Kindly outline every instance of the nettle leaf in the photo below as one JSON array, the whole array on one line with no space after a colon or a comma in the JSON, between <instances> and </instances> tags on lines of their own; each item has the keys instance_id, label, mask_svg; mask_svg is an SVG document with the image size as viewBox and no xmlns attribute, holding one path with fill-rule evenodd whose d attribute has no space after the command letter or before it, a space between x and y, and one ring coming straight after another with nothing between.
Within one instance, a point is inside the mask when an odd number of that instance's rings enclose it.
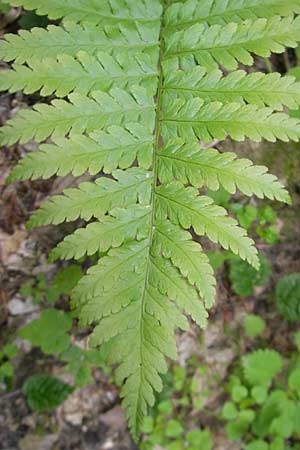
<instances>
[{"instance_id":1,"label":"nettle leaf","mask_svg":"<svg viewBox=\"0 0 300 450\"><path fill-rule=\"evenodd\" d=\"M81 220L79 228L65 238L51 253L50 258L75 259L93 255L95 263L79 281L73 292L72 305L82 324L95 325L89 343L95 346L101 345L110 362L117 365L116 374L131 430L137 440L145 416L162 386L161 376L168 368L164 357L177 358L174 334L177 328L188 329L188 315L201 327L206 326L209 309L214 303L216 282L210 263L199 242L201 235L231 251L257 269L260 262L253 241L224 208L213 203L214 191L226 190L230 195L238 190L247 195L290 203L290 198L282 184L262 166L255 166L249 159L239 159L231 152L222 153L203 144L230 137L235 140L299 141L300 122L283 112L285 107L296 109L300 105L299 84L290 76L246 72L238 69L238 64L253 65L253 55L266 56L284 51L285 46L295 47L300 39L299 0L228 0L187 0L182 2L151 0L73 0L5 0L10 6L19 6L62 23L5 35L0 45L3 60L12 63L12 68L0 72L0 88L12 92L23 90L26 95L38 91L41 97L52 97L18 113L5 124L0 133L1 144L25 143L33 139L41 145L20 161L10 175L9 181L88 174L91 178L47 200L28 222L31 227ZM39 320L28 325L22 332L36 345L41 345L49 352L66 350L70 323L57 329L57 321L44 317L54 312L44 312ZM49 332L59 338L56 346L37 337ZM208 195L202 195L202 187L207 189Z\"/></svg>"},{"instance_id":2,"label":"nettle leaf","mask_svg":"<svg viewBox=\"0 0 300 450\"><path fill-rule=\"evenodd\" d=\"M27 379L22 389L26 397L28 403L31 409L37 411L50 411L60 405L72 392L74 388L58 379L47 375L35 375Z\"/></svg>"}]
</instances>

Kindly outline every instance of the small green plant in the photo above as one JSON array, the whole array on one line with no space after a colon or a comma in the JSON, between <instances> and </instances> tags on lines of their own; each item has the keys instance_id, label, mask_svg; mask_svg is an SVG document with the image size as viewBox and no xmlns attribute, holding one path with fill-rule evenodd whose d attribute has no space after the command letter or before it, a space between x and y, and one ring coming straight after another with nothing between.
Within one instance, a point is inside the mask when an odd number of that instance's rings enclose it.
<instances>
[{"instance_id":1,"label":"small green plant","mask_svg":"<svg viewBox=\"0 0 300 450\"><path fill-rule=\"evenodd\" d=\"M229 277L233 291L240 296L248 296L253 294L256 286L261 286L267 283L270 277L272 272L270 263L264 255L259 254L260 266L259 270L254 269L253 267L246 262L238 260L235 256L230 257L229 262Z\"/></svg>"},{"instance_id":2,"label":"small green plant","mask_svg":"<svg viewBox=\"0 0 300 450\"><path fill-rule=\"evenodd\" d=\"M276 285L276 296L277 306L278 310L283 317L287 320L293 322L300 321L300 273L294 273L283 277Z\"/></svg>"},{"instance_id":3,"label":"small green plant","mask_svg":"<svg viewBox=\"0 0 300 450\"><path fill-rule=\"evenodd\" d=\"M262 286L267 283L271 276L271 266L269 260L261 253L257 254L260 262L259 270L254 269L251 265L244 261L241 261L229 251L226 252L212 251L208 253L210 263L215 270L220 269L227 261L229 269L228 274L232 290L239 296L248 296L253 294L256 286Z\"/></svg>"},{"instance_id":4,"label":"small green plant","mask_svg":"<svg viewBox=\"0 0 300 450\"><path fill-rule=\"evenodd\" d=\"M23 392L26 397L28 404L32 410L41 411L50 411L58 406L73 392L74 388L58 379L47 375L34 375L25 382L23 386Z\"/></svg>"},{"instance_id":5,"label":"small green plant","mask_svg":"<svg viewBox=\"0 0 300 450\"><path fill-rule=\"evenodd\" d=\"M300 442L300 369L298 365L293 365L285 370L287 382L281 380L279 376L283 369L283 360L280 354L273 350L259 350L242 357L241 364L237 369L237 375L232 375L228 385L230 400L225 403L222 413L222 417L227 422L226 431L229 439L242 442L245 450L286 450L288 442L299 446Z\"/></svg>"},{"instance_id":6,"label":"small green plant","mask_svg":"<svg viewBox=\"0 0 300 450\"><path fill-rule=\"evenodd\" d=\"M71 264L57 273L49 284L44 273L40 273L34 278L21 285L19 292L22 297L32 297L35 303L46 303L48 302L53 303L57 302L62 295L70 295L72 290L76 285L82 276L83 274L79 265Z\"/></svg>"},{"instance_id":7,"label":"small green plant","mask_svg":"<svg viewBox=\"0 0 300 450\"><path fill-rule=\"evenodd\" d=\"M18 333L21 338L29 340L33 345L40 348L46 354L51 354L60 353L66 350L70 345L70 339L69 332L72 327L72 321L68 314L56 309L46 309L41 312L40 318L32 321L24 327L19 330Z\"/></svg>"},{"instance_id":8,"label":"small green plant","mask_svg":"<svg viewBox=\"0 0 300 450\"><path fill-rule=\"evenodd\" d=\"M174 410L172 403L165 399L157 404L155 416L149 416L145 418L143 425L142 430L146 435L141 447L142 450L152 450L155 445L159 445L167 450L183 450L187 449L192 450L212 450L212 437L210 431L207 429L194 429L187 431L184 421L173 418Z\"/></svg>"},{"instance_id":9,"label":"small green plant","mask_svg":"<svg viewBox=\"0 0 300 450\"><path fill-rule=\"evenodd\" d=\"M92 368L96 366L101 367L104 372L108 373L107 367L104 363L103 355L99 349L83 349L76 345L72 345L70 337L72 326L72 320L69 314L57 309L46 309L41 312L40 318L34 320L18 331L19 336L23 339L30 341L35 347L39 347L43 353L54 355L60 359L60 361L66 364L64 370L74 376L74 385L77 387L82 387L92 380Z\"/></svg>"},{"instance_id":10,"label":"small green plant","mask_svg":"<svg viewBox=\"0 0 300 450\"><path fill-rule=\"evenodd\" d=\"M276 228L277 216L275 211L270 205L264 206L256 207L250 204L243 205L239 203L231 203L229 206L230 210L235 213L241 225L251 233L251 235L257 235L260 239L268 244L276 244L279 240L279 234Z\"/></svg>"},{"instance_id":11,"label":"small green plant","mask_svg":"<svg viewBox=\"0 0 300 450\"><path fill-rule=\"evenodd\" d=\"M2 384L4 389L10 389L12 388L14 373L14 368L11 360L16 356L18 351L17 347L13 344L7 344L0 352L0 392Z\"/></svg>"},{"instance_id":12,"label":"small green plant","mask_svg":"<svg viewBox=\"0 0 300 450\"><path fill-rule=\"evenodd\" d=\"M194 411L198 411L203 410L203 401L209 394L208 390L199 390L196 380L199 375L205 375L207 367L199 364L196 358L191 358L188 363L187 367L182 367L177 364L172 365L171 370L164 380L165 386L156 403L151 411L151 415L145 418L142 429L144 433L144 438L140 448L143 450L152 450L156 445L168 450L212 450L212 438L209 430L199 428L199 424L190 416L191 404ZM187 417L189 417L189 426L187 426Z\"/></svg>"},{"instance_id":13,"label":"small green plant","mask_svg":"<svg viewBox=\"0 0 300 450\"><path fill-rule=\"evenodd\" d=\"M252 314L248 314L250 315L247 315L244 321L245 335L251 338L255 338L261 335L265 329L266 325L265 321L259 316Z\"/></svg>"}]
</instances>

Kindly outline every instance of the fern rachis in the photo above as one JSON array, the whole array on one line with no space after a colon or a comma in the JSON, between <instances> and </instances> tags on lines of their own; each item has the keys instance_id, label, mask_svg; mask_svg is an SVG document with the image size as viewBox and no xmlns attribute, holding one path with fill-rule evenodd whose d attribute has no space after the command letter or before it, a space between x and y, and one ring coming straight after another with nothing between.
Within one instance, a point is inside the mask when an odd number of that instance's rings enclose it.
<instances>
[{"instance_id":1,"label":"fern rachis","mask_svg":"<svg viewBox=\"0 0 300 450\"><path fill-rule=\"evenodd\" d=\"M234 139L300 140L300 123L282 111L284 107L296 108L300 103L299 83L277 74L247 73L237 69L239 63L252 65L252 53L267 57L272 52L282 52L285 46L295 47L300 38L300 19L292 15L300 12L299 0L247 0L222 2L218 0L189 0L180 2L151 0L105 0L98 3L92 0L67 1L62 4L56 0L6 0L9 4L26 8L54 19L64 19L61 25L9 35L0 44L4 61L15 61L13 69L0 72L0 87L14 92L21 88L28 93L40 91L41 96L54 94L58 97L49 104L39 103L31 110L23 110L2 128L1 143L11 145L18 141L25 142L33 138L40 143L39 149L22 160L11 173L10 180L90 173L93 179L48 200L31 216L30 226L56 224L81 218L91 223L68 236L51 253L51 258L80 258L85 255L99 254L98 263L91 267L74 290L72 304L83 324L96 324L90 340L91 345L103 345L111 361L117 364L116 377L122 386L121 394L132 433L137 438L145 413L154 402L154 392L163 389L160 375L168 369L164 356L176 358L174 335L175 328L188 329L187 315L203 328L206 324L209 308L214 304L215 280L208 259L199 243L193 240L193 234L204 235L258 267L258 258L254 243L224 209L214 204L210 196L199 194L202 187L217 190L221 186L232 194L238 189L247 195L264 196L289 203L289 197L281 183L262 166L254 166L249 159L237 159L233 153L223 153L203 145L228 136ZM223 75L220 66L232 72Z\"/></svg>"}]
</instances>

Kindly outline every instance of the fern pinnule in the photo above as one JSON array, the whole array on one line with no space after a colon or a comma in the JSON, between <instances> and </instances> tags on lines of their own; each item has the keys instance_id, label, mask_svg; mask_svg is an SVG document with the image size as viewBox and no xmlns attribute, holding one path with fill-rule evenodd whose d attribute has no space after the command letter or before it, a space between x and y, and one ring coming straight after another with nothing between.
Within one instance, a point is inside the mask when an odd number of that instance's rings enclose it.
<instances>
[{"instance_id":1,"label":"fern pinnule","mask_svg":"<svg viewBox=\"0 0 300 450\"><path fill-rule=\"evenodd\" d=\"M161 6L159 0L154 0L150 2L142 0L138 3L134 0L119 1L117 9L114 0L101 0L101 9L95 0L87 0L83 1L77 0L65 0L62 2L59 0L47 0L47 3L43 0L3 0L3 3L7 3L13 6L21 6L28 10L35 10L38 15L47 15L50 19L54 20L62 18L75 22L87 22L93 24L114 24L138 21L150 23L155 22L159 23L161 14Z\"/></svg>"},{"instance_id":2,"label":"fern pinnule","mask_svg":"<svg viewBox=\"0 0 300 450\"><path fill-rule=\"evenodd\" d=\"M39 91L42 96L48 96L54 94L58 97L64 97L73 92L86 95L98 89L108 92L112 87L125 88L135 85L140 85L150 89L151 92L155 92L157 81L157 71L149 55L142 54L138 55L129 55L125 53L114 57L102 51L97 52L94 57L88 53L80 50L75 57L64 54L60 54L55 58L49 58L42 60L39 58L31 59L27 66L17 63L13 65L13 70L4 70L0 72L0 89L15 92L22 89L27 95Z\"/></svg>"},{"instance_id":3,"label":"fern pinnule","mask_svg":"<svg viewBox=\"0 0 300 450\"><path fill-rule=\"evenodd\" d=\"M220 0L188 0L184 2L176 2L166 11L165 18L166 28L169 30L177 30L180 28L186 28L194 24L203 22L212 25L218 24L221 25L232 22L239 23L247 19L270 18L275 15L288 16L294 13L300 13L300 6L298 0L263 0L239 0L238 2L234 0L229 0L225 2Z\"/></svg>"}]
</instances>

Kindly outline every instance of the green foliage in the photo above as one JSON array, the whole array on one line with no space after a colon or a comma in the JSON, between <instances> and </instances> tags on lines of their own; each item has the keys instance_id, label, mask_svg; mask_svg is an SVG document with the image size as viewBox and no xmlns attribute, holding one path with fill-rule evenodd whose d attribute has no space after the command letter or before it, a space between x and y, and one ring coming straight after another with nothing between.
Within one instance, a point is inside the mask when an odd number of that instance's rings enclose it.
<instances>
[{"instance_id":1,"label":"green foliage","mask_svg":"<svg viewBox=\"0 0 300 450\"><path fill-rule=\"evenodd\" d=\"M276 228L276 223L277 217L275 212L273 208L268 205L260 210L258 215L259 223L256 229L256 232L260 238L264 241L269 244L276 244L279 240L279 236L278 232Z\"/></svg>"},{"instance_id":2,"label":"green foliage","mask_svg":"<svg viewBox=\"0 0 300 450\"><path fill-rule=\"evenodd\" d=\"M7 3L1 1L0 4L0 13L3 14L7 13L10 9L10 6L6 4Z\"/></svg>"},{"instance_id":3,"label":"green foliage","mask_svg":"<svg viewBox=\"0 0 300 450\"><path fill-rule=\"evenodd\" d=\"M70 337L68 333L72 326L72 321L69 316L55 309L46 309L41 312L40 318L32 321L19 330L18 333L21 338L29 340L34 346L40 347L43 352L47 354L51 354L60 353L68 348L70 344Z\"/></svg>"},{"instance_id":4,"label":"green foliage","mask_svg":"<svg viewBox=\"0 0 300 450\"><path fill-rule=\"evenodd\" d=\"M277 306L278 310L283 317L287 320L292 322L296 321L300 321L300 274L296 273L285 276L277 283L276 288L276 296Z\"/></svg>"},{"instance_id":5,"label":"green foliage","mask_svg":"<svg viewBox=\"0 0 300 450\"><path fill-rule=\"evenodd\" d=\"M231 258L229 262L230 265L229 270L229 277L231 284L232 288L237 295L244 296L248 296L253 294L255 286L260 286L265 284L269 279L271 275L271 266L269 262L264 255L260 254L259 256L260 264L259 270L255 270L251 265L244 261L241 261L235 258Z\"/></svg>"},{"instance_id":6,"label":"green foliage","mask_svg":"<svg viewBox=\"0 0 300 450\"><path fill-rule=\"evenodd\" d=\"M26 298L27 297L31 297L35 303L40 303L43 299L47 289L47 283L45 275L43 273L37 275L36 279L29 280L22 284L19 290L20 295Z\"/></svg>"},{"instance_id":7,"label":"green foliage","mask_svg":"<svg viewBox=\"0 0 300 450\"><path fill-rule=\"evenodd\" d=\"M191 316L200 327L206 326L208 310L213 304L215 280L207 257L194 237L204 235L258 269L259 261L254 244L244 229L208 196L198 193L201 186L217 191L221 186L231 194L238 189L245 194L290 202L289 196L279 181L262 166L255 166L248 159L239 159L233 154L205 148L203 144L230 137L239 142L247 137L255 141L300 140L300 123L283 112L283 107L296 107L300 103L299 86L292 78L276 75L250 74L237 70L238 62L251 67L254 55L268 57L272 52L282 53L285 46L295 47L300 39L299 3L295 0L231 1L224 3L213 0L179 2L152 0L103 0L100 6L91 0L61 1L55 0L5 0L9 5L20 6L52 20L63 19L62 23L6 35L0 44L3 61L14 62L12 69L0 71L0 87L14 92L22 88L25 93L40 92L41 96L53 95L59 97L20 112L1 129L1 143L9 145L34 139L41 144L38 150L20 162L11 174L10 180L89 173L97 177L48 200L32 217L28 225L38 226L82 219L93 222L65 239L52 253L53 258L79 258L99 252L103 255L80 281L74 291L72 303L83 324L96 324L89 343L96 346L101 344L111 363L117 365L116 375L132 432L136 438L148 407L154 404L155 392L162 389L161 375L168 369L164 357L176 358L174 330L188 327L186 316ZM62 349L67 341L66 329L58 340ZM28 327L32 335L40 325L34 324ZM219 70L221 66L232 73L225 75Z\"/></svg>"},{"instance_id":8,"label":"green foliage","mask_svg":"<svg viewBox=\"0 0 300 450\"><path fill-rule=\"evenodd\" d=\"M228 385L230 399L224 404L222 415L226 422L226 431L229 439L242 441L243 447L248 450L286 450L287 440L293 438L295 443L300 441L299 425L300 421L300 370L298 365L289 367L286 374L284 384L277 376L282 371L283 363L281 355L273 350L260 350L243 356L241 360L242 372L238 366L237 370L238 376L232 376Z\"/></svg>"},{"instance_id":9,"label":"green foliage","mask_svg":"<svg viewBox=\"0 0 300 450\"><path fill-rule=\"evenodd\" d=\"M61 270L55 275L50 284L47 281L45 274L38 274L36 278L28 281L23 284L18 292L24 297L32 297L35 303L40 303L44 300L54 303L58 301L61 295L70 295L72 290L76 285L82 276L82 272L80 266L71 263L69 266Z\"/></svg>"},{"instance_id":10,"label":"green foliage","mask_svg":"<svg viewBox=\"0 0 300 450\"><path fill-rule=\"evenodd\" d=\"M242 360L244 372L244 375L247 380L252 386L259 385L268 385L272 382L273 377L281 371L283 365L281 356L277 352L273 350L258 350L258 351L248 355L244 356Z\"/></svg>"},{"instance_id":11,"label":"green foliage","mask_svg":"<svg viewBox=\"0 0 300 450\"><path fill-rule=\"evenodd\" d=\"M251 314L250 314L248 315L247 315L244 321L244 326L246 334L249 337L254 338L261 335L265 329L266 325L265 321L259 316Z\"/></svg>"},{"instance_id":12,"label":"green foliage","mask_svg":"<svg viewBox=\"0 0 300 450\"><path fill-rule=\"evenodd\" d=\"M164 379L165 384L163 390L151 411L151 415L145 418L143 422L142 429L144 435L141 444L141 450L151 450L156 446L172 450L183 450L186 448L193 450L210 450L213 448L211 432L207 429L199 429L199 422L196 415L190 415L191 403L195 412L203 409L202 403L199 402L209 395L208 389L205 391L199 388L197 381L199 375L203 375L207 372L207 367L199 365L197 358L191 358L188 363L187 367L182 367L177 364L172 365L171 369Z\"/></svg>"},{"instance_id":13,"label":"green foliage","mask_svg":"<svg viewBox=\"0 0 300 450\"><path fill-rule=\"evenodd\" d=\"M276 222L277 218L276 213L271 206L266 206L258 208L255 207L250 204L244 205L237 203L230 204L230 208L236 215L240 224L245 228L258 236L262 240L268 244L276 244L279 240L279 236L278 232L276 228Z\"/></svg>"},{"instance_id":14,"label":"green foliage","mask_svg":"<svg viewBox=\"0 0 300 450\"><path fill-rule=\"evenodd\" d=\"M108 373L108 370L104 363L103 356L99 350L95 349L84 350L77 346L78 345L74 345L69 347L66 351L61 354L60 358L62 362L67 363L65 370L73 375L74 379L74 385L77 387L82 387L93 380L92 375L92 368L96 366L101 368L104 373Z\"/></svg>"},{"instance_id":15,"label":"green foliage","mask_svg":"<svg viewBox=\"0 0 300 450\"><path fill-rule=\"evenodd\" d=\"M57 309L46 309L41 312L40 318L32 321L18 331L19 336L30 341L35 346L40 348L45 354L54 354L63 365L63 371L72 374L75 387L82 387L93 380L92 371L93 367L100 367L105 374L110 372L105 364L102 352L98 349L84 349L76 345L72 345L70 337L72 325L72 321L69 314ZM51 302L55 302L59 300L62 295L69 295L74 287L82 276L82 272L79 265L72 264L57 272L49 287L45 275L38 275L37 278L26 283L21 288L20 293L25 296L32 296L37 302L46 299Z\"/></svg>"},{"instance_id":16,"label":"green foliage","mask_svg":"<svg viewBox=\"0 0 300 450\"><path fill-rule=\"evenodd\" d=\"M69 395L73 391L72 387L58 379L47 375L35 375L27 379L23 387L23 391L26 397L28 404L32 410L39 411L49 411L55 408L61 404Z\"/></svg>"},{"instance_id":17,"label":"green foliage","mask_svg":"<svg viewBox=\"0 0 300 450\"><path fill-rule=\"evenodd\" d=\"M18 350L16 346L13 344L6 344L0 351L0 386L2 383L5 387L10 389L12 386L14 374L14 369L13 365L10 360L14 358L17 354Z\"/></svg>"},{"instance_id":18,"label":"green foliage","mask_svg":"<svg viewBox=\"0 0 300 450\"><path fill-rule=\"evenodd\" d=\"M61 295L71 295L72 290L77 284L81 278L83 274L79 265L71 264L58 272L53 279L50 286L47 291L47 300L51 302L57 302Z\"/></svg>"}]
</instances>

